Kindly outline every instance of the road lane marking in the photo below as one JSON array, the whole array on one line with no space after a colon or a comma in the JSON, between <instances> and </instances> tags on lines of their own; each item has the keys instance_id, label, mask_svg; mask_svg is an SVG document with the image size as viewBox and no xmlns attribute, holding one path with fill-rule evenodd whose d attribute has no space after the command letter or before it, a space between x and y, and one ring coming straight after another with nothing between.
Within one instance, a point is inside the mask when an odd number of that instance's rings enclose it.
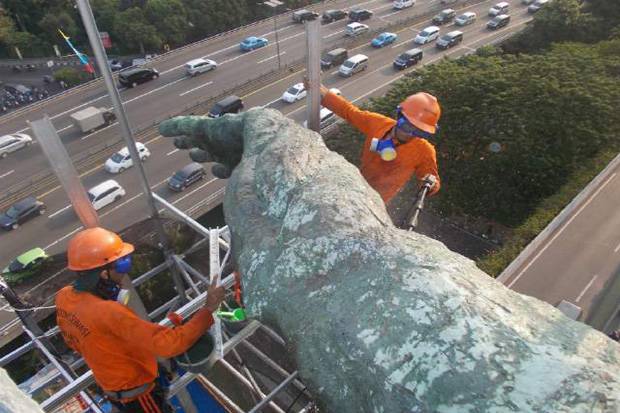
<instances>
[{"instance_id":1,"label":"road lane marking","mask_svg":"<svg viewBox=\"0 0 620 413\"><path fill-rule=\"evenodd\" d=\"M620 249L620 244L618 244L614 250L614 253L617 253Z\"/></svg>"},{"instance_id":2,"label":"road lane marking","mask_svg":"<svg viewBox=\"0 0 620 413\"><path fill-rule=\"evenodd\" d=\"M122 207L143 195L143 193L141 192L128 199L120 204L116 205L115 207L108 211L100 215L99 217L102 218L117 210Z\"/></svg>"},{"instance_id":3,"label":"road lane marking","mask_svg":"<svg viewBox=\"0 0 620 413\"><path fill-rule=\"evenodd\" d=\"M118 125L118 122L115 122L103 128L97 130L93 132L82 137L81 140L84 140L88 138L93 136L98 133L108 129L114 126Z\"/></svg>"},{"instance_id":4,"label":"road lane marking","mask_svg":"<svg viewBox=\"0 0 620 413\"><path fill-rule=\"evenodd\" d=\"M270 57L257 61L256 63L259 64L263 63L270 60L278 57L278 55L277 54ZM280 56L282 56L286 54L286 52L282 52L281 54L280 52Z\"/></svg>"},{"instance_id":5,"label":"road lane marking","mask_svg":"<svg viewBox=\"0 0 620 413\"><path fill-rule=\"evenodd\" d=\"M188 193L174 201L171 203L174 205L203 188L213 182L219 179L217 178L212 178L212 179L203 184L197 188Z\"/></svg>"},{"instance_id":6,"label":"road lane marking","mask_svg":"<svg viewBox=\"0 0 620 413\"><path fill-rule=\"evenodd\" d=\"M51 120L55 119L66 114L73 112L77 109L95 102L105 97L107 97L107 93L105 95L98 97L79 105L60 113L56 115L50 117ZM31 127L27 127L23 129L16 132L17 133L21 133L29 129Z\"/></svg>"},{"instance_id":7,"label":"road lane marking","mask_svg":"<svg viewBox=\"0 0 620 413\"><path fill-rule=\"evenodd\" d=\"M271 105L276 102L280 101L281 99L281 97L279 97L269 102L264 105L260 106L263 108L267 107Z\"/></svg>"},{"instance_id":8,"label":"road lane marking","mask_svg":"<svg viewBox=\"0 0 620 413\"><path fill-rule=\"evenodd\" d=\"M10 170L10 171L5 173L1 175L0 174L0 178L3 178L10 175L16 171L14 170Z\"/></svg>"},{"instance_id":9,"label":"road lane marking","mask_svg":"<svg viewBox=\"0 0 620 413\"><path fill-rule=\"evenodd\" d=\"M341 30L322 37L324 38L322 39L326 39L336 35L344 32L346 30Z\"/></svg>"},{"instance_id":10,"label":"road lane marking","mask_svg":"<svg viewBox=\"0 0 620 413\"><path fill-rule=\"evenodd\" d=\"M49 219L51 219L58 215L64 211L72 207L72 204L70 204L53 213L48 216Z\"/></svg>"},{"instance_id":11,"label":"road lane marking","mask_svg":"<svg viewBox=\"0 0 620 413\"><path fill-rule=\"evenodd\" d=\"M179 149L177 148L173 150L167 153L166 152L166 156L169 156L179 151Z\"/></svg>"},{"instance_id":12,"label":"road lane marking","mask_svg":"<svg viewBox=\"0 0 620 413\"><path fill-rule=\"evenodd\" d=\"M163 85L157 88L150 90L150 91L123 102L124 104L128 104L136 100L149 95L158 91L165 88L187 79L187 77L183 77L169 83Z\"/></svg>"},{"instance_id":13,"label":"road lane marking","mask_svg":"<svg viewBox=\"0 0 620 413\"><path fill-rule=\"evenodd\" d=\"M47 250L53 246L57 244L67 238L74 234L83 228L83 226L79 226L79 227L75 229L67 234L56 240L47 246L43 248L43 250Z\"/></svg>"},{"instance_id":14,"label":"road lane marking","mask_svg":"<svg viewBox=\"0 0 620 413\"><path fill-rule=\"evenodd\" d=\"M72 124L70 125L69 125L65 127L58 130L57 129L57 133L60 133L71 128L73 128L74 125Z\"/></svg>"},{"instance_id":15,"label":"road lane marking","mask_svg":"<svg viewBox=\"0 0 620 413\"><path fill-rule=\"evenodd\" d=\"M579 302L586 292L592 285L596 279L597 279L598 275L594 275L594 276L577 297L575 302Z\"/></svg>"},{"instance_id":16,"label":"road lane marking","mask_svg":"<svg viewBox=\"0 0 620 413\"><path fill-rule=\"evenodd\" d=\"M386 18L399 13L403 10L397 10L397 11L380 16L379 17L383 19L384 18Z\"/></svg>"},{"instance_id":17,"label":"road lane marking","mask_svg":"<svg viewBox=\"0 0 620 413\"><path fill-rule=\"evenodd\" d=\"M210 81L203 84L193 88L189 90L179 94L179 96L184 96L194 91L207 86L213 83L213 81Z\"/></svg>"},{"instance_id":18,"label":"road lane marking","mask_svg":"<svg viewBox=\"0 0 620 413\"><path fill-rule=\"evenodd\" d=\"M557 232L545 245L528 263L507 286L511 288L529 268L568 226L596 197L607 185L616 175L618 173L613 173L594 193L576 212Z\"/></svg>"}]
</instances>

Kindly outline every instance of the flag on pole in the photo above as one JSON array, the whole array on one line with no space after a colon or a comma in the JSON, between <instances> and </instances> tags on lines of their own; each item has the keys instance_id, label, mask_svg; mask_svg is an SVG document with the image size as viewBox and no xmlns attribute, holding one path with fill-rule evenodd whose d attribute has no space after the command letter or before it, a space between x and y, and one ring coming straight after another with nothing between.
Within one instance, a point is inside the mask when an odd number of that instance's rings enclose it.
<instances>
[{"instance_id":1,"label":"flag on pole","mask_svg":"<svg viewBox=\"0 0 620 413\"><path fill-rule=\"evenodd\" d=\"M84 67L85 71L91 74L94 74L94 69L90 63L87 56L76 49L70 40L70 39L59 27L58 31L68 45L78 58Z\"/></svg>"}]
</instances>

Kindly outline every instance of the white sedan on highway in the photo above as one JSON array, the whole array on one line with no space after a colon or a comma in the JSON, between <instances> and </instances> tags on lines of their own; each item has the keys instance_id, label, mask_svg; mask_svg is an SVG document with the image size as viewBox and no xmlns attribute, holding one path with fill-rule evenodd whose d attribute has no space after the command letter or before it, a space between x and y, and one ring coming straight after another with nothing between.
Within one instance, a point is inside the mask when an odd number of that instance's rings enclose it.
<instances>
[{"instance_id":1,"label":"white sedan on highway","mask_svg":"<svg viewBox=\"0 0 620 413\"><path fill-rule=\"evenodd\" d=\"M303 83L297 83L286 90L282 96L282 100L288 103L293 103L306 97L307 93Z\"/></svg>"},{"instance_id":2,"label":"white sedan on highway","mask_svg":"<svg viewBox=\"0 0 620 413\"><path fill-rule=\"evenodd\" d=\"M9 153L23 148L32 144L33 140L29 135L22 133L16 133L11 135L5 135L0 137L0 158L5 158Z\"/></svg>"},{"instance_id":3,"label":"white sedan on highway","mask_svg":"<svg viewBox=\"0 0 620 413\"><path fill-rule=\"evenodd\" d=\"M115 174L120 173L132 166L133 166L133 161L131 157L130 153L127 147L123 147L123 148L114 154L105 162L104 167L107 172ZM146 160L150 156L150 152L146 146L142 143L136 141L136 148L142 161Z\"/></svg>"}]
</instances>

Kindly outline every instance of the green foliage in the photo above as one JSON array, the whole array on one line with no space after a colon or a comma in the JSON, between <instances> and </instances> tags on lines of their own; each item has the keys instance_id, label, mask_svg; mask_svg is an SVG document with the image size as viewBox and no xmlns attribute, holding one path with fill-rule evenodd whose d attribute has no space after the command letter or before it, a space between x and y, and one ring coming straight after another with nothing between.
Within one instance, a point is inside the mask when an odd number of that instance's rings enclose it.
<instances>
[{"instance_id":1,"label":"green foliage","mask_svg":"<svg viewBox=\"0 0 620 413\"><path fill-rule=\"evenodd\" d=\"M542 202L525 222L515 229L514 233L509 242L499 250L481 259L477 263L478 267L493 277L497 277L520 253L561 211L618 153L616 149L604 152L593 160L587 162L571 176L566 184L559 189L557 193Z\"/></svg>"},{"instance_id":2,"label":"green foliage","mask_svg":"<svg viewBox=\"0 0 620 413\"><path fill-rule=\"evenodd\" d=\"M64 81L68 87L74 86L86 81L90 79L90 76L85 71L70 67L66 67L58 70L54 72L54 79L59 82Z\"/></svg>"},{"instance_id":3,"label":"green foliage","mask_svg":"<svg viewBox=\"0 0 620 413\"><path fill-rule=\"evenodd\" d=\"M60 29L70 37L74 37L79 32L74 18L66 12L62 11L49 11L40 21L38 26L49 39L56 39L60 40L58 29Z\"/></svg>"},{"instance_id":4,"label":"green foliage","mask_svg":"<svg viewBox=\"0 0 620 413\"><path fill-rule=\"evenodd\" d=\"M118 14L114 21L114 31L117 39L129 49L139 49L143 55L147 50L152 51L159 50L162 43L156 28L147 21L142 10L136 7L132 7Z\"/></svg>"},{"instance_id":5,"label":"green foliage","mask_svg":"<svg viewBox=\"0 0 620 413\"><path fill-rule=\"evenodd\" d=\"M188 22L188 18L186 10L181 0L150 0L144 9L146 17L157 29L159 34L165 42L172 46L182 45L190 28Z\"/></svg>"}]
</instances>

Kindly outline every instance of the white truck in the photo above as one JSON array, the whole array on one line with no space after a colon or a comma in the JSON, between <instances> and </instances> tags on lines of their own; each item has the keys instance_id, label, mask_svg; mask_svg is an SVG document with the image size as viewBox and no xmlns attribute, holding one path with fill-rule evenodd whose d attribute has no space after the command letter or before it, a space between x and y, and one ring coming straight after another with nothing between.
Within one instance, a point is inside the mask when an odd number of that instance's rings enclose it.
<instances>
[{"instance_id":1,"label":"white truck","mask_svg":"<svg viewBox=\"0 0 620 413\"><path fill-rule=\"evenodd\" d=\"M113 111L106 108L98 108L91 106L69 115L70 116L75 126L84 133L91 132L102 126L111 124L116 118L116 117Z\"/></svg>"}]
</instances>

